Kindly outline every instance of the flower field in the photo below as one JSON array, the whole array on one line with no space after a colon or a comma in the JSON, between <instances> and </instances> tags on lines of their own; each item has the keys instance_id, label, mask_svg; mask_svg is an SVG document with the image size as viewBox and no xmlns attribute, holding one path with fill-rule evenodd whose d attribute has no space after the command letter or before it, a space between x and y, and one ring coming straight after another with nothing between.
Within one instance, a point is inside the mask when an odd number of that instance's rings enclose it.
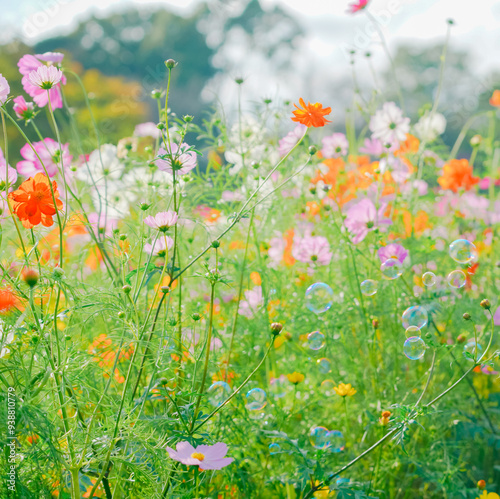
<instances>
[{"instance_id":1,"label":"flower field","mask_svg":"<svg viewBox=\"0 0 500 499\"><path fill-rule=\"evenodd\" d=\"M362 105L342 110L298 96L292 103L267 99L246 112L244 79L234 80L240 100L233 118L218 109L207 117L179 116L171 111L170 79L182 70L182 61L165 60L165 85L150 95L158 109L157 121L136 125L134 133L115 144L102 142L97 126L91 138L82 134L64 87L79 76L66 67L63 53L25 54L18 64L24 95L12 95L9 81L0 75L1 150L0 247L0 367L2 439L2 498L328 498L500 498L500 366L498 357L500 317L500 143L498 139L500 91L492 88L489 110L465 120L452 148L440 139L447 126L439 104L445 90L437 79L435 98L417 117L406 114L402 87L399 101L386 101L377 91ZM19 151L9 147L13 134L25 144ZM82 85L90 123L94 122L92 106ZM366 0L351 5L353 14L366 8ZM461 155L462 145L470 144L471 154ZM38 124L48 120L48 134Z\"/></svg>"}]
</instances>

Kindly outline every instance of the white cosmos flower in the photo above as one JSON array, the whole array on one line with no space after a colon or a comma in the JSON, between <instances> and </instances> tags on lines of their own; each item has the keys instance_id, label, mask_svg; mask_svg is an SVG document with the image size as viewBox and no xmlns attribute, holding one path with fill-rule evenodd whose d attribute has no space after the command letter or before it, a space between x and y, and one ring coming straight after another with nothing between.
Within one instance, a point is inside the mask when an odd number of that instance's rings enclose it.
<instances>
[{"instance_id":1,"label":"white cosmos flower","mask_svg":"<svg viewBox=\"0 0 500 499\"><path fill-rule=\"evenodd\" d=\"M403 116L402 110L393 102L386 102L381 109L377 111L373 117L371 118L369 127L372 132L372 137L380 140L385 144L389 143L400 142L406 140L406 136L410 130L410 119Z\"/></svg>"},{"instance_id":2,"label":"white cosmos flower","mask_svg":"<svg viewBox=\"0 0 500 499\"><path fill-rule=\"evenodd\" d=\"M439 135L443 134L446 128L447 122L445 117L440 113L436 113L432 114L427 111L420 119L414 127L415 132L418 138L426 142L431 142L435 140Z\"/></svg>"},{"instance_id":3,"label":"white cosmos flower","mask_svg":"<svg viewBox=\"0 0 500 499\"><path fill-rule=\"evenodd\" d=\"M117 146L110 144L103 144L100 149L96 150L91 153L88 161L88 165L85 163L79 168L76 174L77 178L84 181L89 184L103 184L105 178L115 180L120 178L124 170L124 165L117 156Z\"/></svg>"}]
</instances>

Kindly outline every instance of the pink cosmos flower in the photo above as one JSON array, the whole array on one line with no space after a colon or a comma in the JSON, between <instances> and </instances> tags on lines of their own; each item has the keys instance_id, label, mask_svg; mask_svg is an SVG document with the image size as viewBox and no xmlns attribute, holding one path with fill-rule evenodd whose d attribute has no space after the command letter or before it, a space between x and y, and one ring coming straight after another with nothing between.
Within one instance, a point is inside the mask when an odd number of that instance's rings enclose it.
<instances>
[{"instance_id":1,"label":"pink cosmos flower","mask_svg":"<svg viewBox=\"0 0 500 499\"><path fill-rule=\"evenodd\" d=\"M295 237L291 255L298 261L314 265L327 265L331 262L332 255L328 241L324 236L311 236L307 235L304 237Z\"/></svg>"},{"instance_id":2,"label":"pink cosmos flower","mask_svg":"<svg viewBox=\"0 0 500 499\"><path fill-rule=\"evenodd\" d=\"M221 200L225 202L234 202L241 201L245 200L245 198L242 194L238 192L228 191L227 190L222 192L221 196Z\"/></svg>"},{"instance_id":3,"label":"pink cosmos flower","mask_svg":"<svg viewBox=\"0 0 500 499\"><path fill-rule=\"evenodd\" d=\"M285 156L296 144L301 137L302 137L305 132L307 128L305 125L299 124L294 129L294 130L290 132L279 141L278 148L279 153L281 157Z\"/></svg>"},{"instance_id":4,"label":"pink cosmos flower","mask_svg":"<svg viewBox=\"0 0 500 499\"><path fill-rule=\"evenodd\" d=\"M330 136L322 138L323 149L322 147L321 151L325 158L337 158L346 155L348 151L349 143L346 137L343 133L335 133Z\"/></svg>"},{"instance_id":5,"label":"pink cosmos flower","mask_svg":"<svg viewBox=\"0 0 500 499\"><path fill-rule=\"evenodd\" d=\"M271 239L269 244L270 246L268 250L268 255L271 261L270 263L270 267L275 268L281 263L286 245L286 242L280 234L275 237Z\"/></svg>"},{"instance_id":6,"label":"pink cosmos flower","mask_svg":"<svg viewBox=\"0 0 500 499\"><path fill-rule=\"evenodd\" d=\"M27 94L31 96L36 104L40 107L45 107L48 103L48 93L49 91L52 108L55 109L63 107L62 97L60 89L60 84L66 84L66 77L62 75L60 82L48 91L41 88L30 81L29 75L32 71L36 71L39 67L46 66L43 62L48 62L49 65L57 64L62 62L63 54L50 52L43 54L39 54L35 56L28 54L22 57L18 62L19 72L23 75L22 82L23 87Z\"/></svg>"},{"instance_id":7,"label":"pink cosmos flower","mask_svg":"<svg viewBox=\"0 0 500 499\"><path fill-rule=\"evenodd\" d=\"M171 458L185 465L198 465L200 470L219 470L232 463L234 459L225 457L228 450L226 443L219 442L213 445L200 445L195 448L187 441L177 443L175 452L171 447L166 447L168 453Z\"/></svg>"},{"instance_id":8,"label":"pink cosmos flower","mask_svg":"<svg viewBox=\"0 0 500 499\"><path fill-rule=\"evenodd\" d=\"M117 227L118 219L112 217L106 216L103 212L99 217L99 214L94 212L89 214L88 218L91 226L95 234L101 233L109 237Z\"/></svg>"},{"instance_id":9,"label":"pink cosmos flower","mask_svg":"<svg viewBox=\"0 0 500 499\"><path fill-rule=\"evenodd\" d=\"M61 70L53 66L46 66L42 65L35 70L31 71L28 76L29 80L33 85L45 90L48 90L59 84L62 78L63 74Z\"/></svg>"},{"instance_id":10,"label":"pink cosmos flower","mask_svg":"<svg viewBox=\"0 0 500 499\"><path fill-rule=\"evenodd\" d=\"M262 293L262 288L259 286L255 286L252 290L248 290L243 293L246 299L241 301L239 307L238 313L248 318L252 318L259 308L263 305L264 301Z\"/></svg>"},{"instance_id":11,"label":"pink cosmos flower","mask_svg":"<svg viewBox=\"0 0 500 499\"><path fill-rule=\"evenodd\" d=\"M356 0L356 2L349 4L348 9L348 13L354 14L366 8L369 0Z\"/></svg>"},{"instance_id":12,"label":"pink cosmos flower","mask_svg":"<svg viewBox=\"0 0 500 499\"><path fill-rule=\"evenodd\" d=\"M188 150L190 146L183 142L180 147L176 143L172 143L171 152L161 147L159 151L159 156L168 155L165 159L158 158L155 162L159 169L171 173L175 172L176 175L184 175L188 173L197 166L197 162L196 153Z\"/></svg>"},{"instance_id":13,"label":"pink cosmos flower","mask_svg":"<svg viewBox=\"0 0 500 499\"><path fill-rule=\"evenodd\" d=\"M165 257L168 249L169 251L173 246L174 242L172 238L168 236L160 236L153 244L147 243L143 246L146 253L162 257Z\"/></svg>"},{"instance_id":14,"label":"pink cosmos flower","mask_svg":"<svg viewBox=\"0 0 500 499\"><path fill-rule=\"evenodd\" d=\"M19 96L15 98L14 97L13 102L14 102L13 109L19 119L29 120L33 117L34 113L34 104L31 102L27 103L23 96Z\"/></svg>"},{"instance_id":15,"label":"pink cosmos flower","mask_svg":"<svg viewBox=\"0 0 500 499\"><path fill-rule=\"evenodd\" d=\"M390 245L384 246L379 249L377 253L381 262L385 262L390 259L393 258L397 259L402 264L408 255L408 251L404 247L400 245L395 243L391 243Z\"/></svg>"},{"instance_id":16,"label":"pink cosmos flower","mask_svg":"<svg viewBox=\"0 0 500 499\"><path fill-rule=\"evenodd\" d=\"M163 232L165 232L171 227L175 225L178 219L177 213L173 211L167 211L165 212L160 212L153 216L149 216L144 219L144 223L150 227L155 228Z\"/></svg>"},{"instance_id":17,"label":"pink cosmos flower","mask_svg":"<svg viewBox=\"0 0 500 499\"><path fill-rule=\"evenodd\" d=\"M9 191L11 191L13 185L17 180L17 171L9 165L8 166L4 157L2 149L0 147L0 191L4 191L8 182L9 186Z\"/></svg>"},{"instance_id":18,"label":"pink cosmos flower","mask_svg":"<svg viewBox=\"0 0 500 499\"><path fill-rule=\"evenodd\" d=\"M345 227L353 234L353 243L357 244L365 238L369 231L374 229L381 224L386 225L393 224L391 220L384 217L384 212L386 208L387 204L381 204L380 208L377 211L372 201L367 198L365 198L356 204L350 206L346 213Z\"/></svg>"},{"instance_id":19,"label":"pink cosmos flower","mask_svg":"<svg viewBox=\"0 0 500 499\"><path fill-rule=\"evenodd\" d=\"M42 141L32 143L37 155L33 150L29 144L24 145L20 152L24 160L17 163L16 167L18 172L26 177L30 177L40 172L45 173L43 167L38 158L39 157L43 163L50 177L55 176L58 171L61 164L61 153L63 168L69 168L72 160L72 156L69 152L69 144L62 144L62 150L59 149L59 143L50 138L46 138Z\"/></svg>"},{"instance_id":20,"label":"pink cosmos flower","mask_svg":"<svg viewBox=\"0 0 500 499\"><path fill-rule=\"evenodd\" d=\"M0 105L3 105L6 101L10 92L10 87L7 80L6 79L1 73L0 76Z\"/></svg>"},{"instance_id":21,"label":"pink cosmos flower","mask_svg":"<svg viewBox=\"0 0 500 499\"><path fill-rule=\"evenodd\" d=\"M133 135L139 137L152 137L156 139L161 137L161 131L157 128L157 124L150 122L146 122L137 125L134 130Z\"/></svg>"},{"instance_id":22,"label":"pink cosmos flower","mask_svg":"<svg viewBox=\"0 0 500 499\"><path fill-rule=\"evenodd\" d=\"M366 138L364 141L364 145L359 150L363 153L375 156L379 156L385 153L393 152L399 147L399 143L397 141L393 143L388 143L384 145L381 141L375 138Z\"/></svg>"},{"instance_id":23,"label":"pink cosmos flower","mask_svg":"<svg viewBox=\"0 0 500 499\"><path fill-rule=\"evenodd\" d=\"M199 333L193 334L191 330L185 331L186 341L185 343L189 344L188 349L192 355L194 353L194 347L198 345L202 339L203 339ZM222 341L216 337L212 337L210 344L210 351L215 351L221 348L223 345Z\"/></svg>"},{"instance_id":24,"label":"pink cosmos flower","mask_svg":"<svg viewBox=\"0 0 500 499\"><path fill-rule=\"evenodd\" d=\"M500 326L500 306L498 306L494 314L493 315L494 325L499 326Z\"/></svg>"}]
</instances>

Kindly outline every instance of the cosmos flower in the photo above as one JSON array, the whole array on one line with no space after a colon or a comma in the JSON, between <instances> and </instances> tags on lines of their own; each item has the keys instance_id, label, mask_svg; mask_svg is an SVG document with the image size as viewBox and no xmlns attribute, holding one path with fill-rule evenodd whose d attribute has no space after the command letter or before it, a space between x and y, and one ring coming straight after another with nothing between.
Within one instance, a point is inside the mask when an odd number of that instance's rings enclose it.
<instances>
[{"instance_id":1,"label":"cosmos flower","mask_svg":"<svg viewBox=\"0 0 500 499\"><path fill-rule=\"evenodd\" d=\"M346 155L349 147L349 143L346 137L343 133L335 133L330 136L324 137L322 140L323 148L320 150L325 158L337 158Z\"/></svg>"},{"instance_id":2,"label":"cosmos flower","mask_svg":"<svg viewBox=\"0 0 500 499\"><path fill-rule=\"evenodd\" d=\"M467 159L453 159L443 165L443 175L438 178L438 182L443 189L456 192L460 189L469 190L476 184L479 183L479 177L475 177L472 175L473 171L473 167L469 163Z\"/></svg>"},{"instance_id":3,"label":"cosmos flower","mask_svg":"<svg viewBox=\"0 0 500 499\"><path fill-rule=\"evenodd\" d=\"M17 180L17 174L16 170L6 163L6 159L4 157L2 149L0 147L0 191L4 191L8 183L9 187L10 191Z\"/></svg>"},{"instance_id":4,"label":"cosmos flower","mask_svg":"<svg viewBox=\"0 0 500 499\"><path fill-rule=\"evenodd\" d=\"M348 5L348 13L354 14L365 9L367 7L368 3L369 0L356 0L356 1Z\"/></svg>"},{"instance_id":5,"label":"cosmos flower","mask_svg":"<svg viewBox=\"0 0 500 499\"><path fill-rule=\"evenodd\" d=\"M426 142L431 142L435 140L439 135L443 134L446 128L447 123L446 119L443 115L439 113L435 113L431 114L427 111L415 125L414 128L416 135L422 140Z\"/></svg>"},{"instance_id":6,"label":"cosmos flower","mask_svg":"<svg viewBox=\"0 0 500 499\"><path fill-rule=\"evenodd\" d=\"M17 163L16 167L18 172L26 177L34 175L38 173L45 173L44 166L49 176L52 177L58 172L62 161L63 168L69 168L72 160L72 156L69 152L69 144L63 144L61 150L58 143L50 138L45 138L43 141L33 142L33 149L29 143L21 148L20 152L24 160Z\"/></svg>"},{"instance_id":7,"label":"cosmos flower","mask_svg":"<svg viewBox=\"0 0 500 499\"><path fill-rule=\"evenodd\" d=\"M391 243L390 245L384 246L379 249L377 253L381 262L383 263L392 258L397 259L402 264L408 255L408 251L404 247L400 245L395 243Z\"/></svg>"},{"instance_id":8,"label":"cosmos flower","mask_svg":"<svg viewBox=\"0 0 500 499\"><path fill-rule=\"evenodd\" d=\"M0 314L6 314L15 307L17 303L17 299L16 297L10 288L2 288L0 291Z\"/></svg>"},{"instance_id":9,"label":"cosmos flower","mask_svg":"<svg viewBox=\"0 0 500 499\"><path fill-rule=\"evenodd\" d=\"M248 290L243 293L246 299L241 301L239 306L238 313L248 318L252 318L257 311L264 303L263 295L261 286L255 286L252 290Z\"/></svg>"},{"instance_id":10,"label":"cosmos flower","mask_svg":"<svg viewBox=\"0 0 500 499\"><path fill-rule=\"evenodd\" d=\"M137 137L151 137L156 139L161 137L161 132L158 128L156 123L151 122L147 122L136 125L133 135Z\"/></svg>"},{"instance_id":11,"label":"cosmos flower","mask_svg":"<svg viewBox=\"0 0 500 499\"><path fill-rule=\"evenodd\" d=\"M160 157L154 161L159 169L171 173L175 172L176 175L184 175L188 173L197 166L197 162L196 153L188 149L191 147L187 144L183 143L179 146L174 142L171 147L171 151L167 151L164 147L160 148L158 156Z\"/></svg>"},{"instance_id":12,"label":"cosmos flower","mask_svg":"<svg viewBox=\"0 0 500 499\"><path fill-rule=\"evenodd\" d=\"M168 250L170 250L173 246L174 242L172 238L168 236L160 236L153 244L147 243L144 246L144 250L149 254L155 255L160 257L164 257L168 254Z\"/></svg>"},{"instance_id":13,"label":"cosmos flower","mask_svg":"<svg viewBox=\"0 0 500 499\"><path fill-rule=\"evenodd\" d=\"M345 225L352 234L354 243L357 244L365 238L369 231L373 230L381 224L388 225L393 222L383 216L386 208L386 204L381 204L380 208L377 211L372 201L368 198L364 198L356 204L350 206L346 213Z\"/></svg>"},{"instance_id":14,"label":"cosmos flower","mask_svg":"<svg viewBox=\"0 0 500 499\"><path fill-rule=\"evenodd\" d=\"M397 141L393 143L388 143L384 144L379 140L375 138L366 138L364 141L364 145L359 150L360 152L374 156L380 156L385 153L389 153L394 152L398 148L399 144Z\"/></svg>"},{"instance_id":15,"label":"cosmos flower","mask_svg":"<svg viewBox=\"0 0 500 499\"><path fill-rule=\"evenodd\" d=\"M6 101L10 92L10 87L7 80L6 79L1 73L0 76L0 105L3 105Z\"/></svg>"},{"instance_id":16,"label":"cosmos flower","mask_svg":"<svg viewBox=\"0 0 500 499\"><path fill-rule=\"evenodd\" d=\"M166 232L169 228L175 225L178 219L177 213L173 211L167 211L165 212L160 212L153 216L149 216L144 219L144 223L150 227L155 228L162 232Z\"/></svg>"},{"instance_id":17,"label":"cosmos flower","mask_svg":"<svg viewBox=\"0 0 500 499\"><path fill-rule=\"evenodd\" d=\"M352 387L350 383L347 384L341 383L337 386L339 387L334 387L335 392L340 396L343 397L349 396L350 397L354 395L357 391Z\"/></svg>"},{"instance_id":18,"label":"cosmos flower","mask_svg":"<svg viewBox=\"0 0 500 499\"><path fill-rule=\"evenodd\" d=\"M89 184L104 184L104 179L116 180L121 177L125 167L118 157L118 151L116 146L112 144L103 144L100 148L93 151L90 155L87 162L83 162L78 169L76 174L77 178Z\"/></svg>"},{"instance_id":19,"label":"cosmos flower","mask_svg":"<svg viewBox=\"0 0 500 499\"><path fill-rule=\"evenodd\" d=\"M492 96L489 100L490 105L494 106L495 107L500 107L500 90L495 90L492 95Z\"/></svg>"},{"instance_id":20,"label":"cosmos flower","mask_svg":"<svg viewBox=\"0 0 500 499\"><path fill-rule=\"evenodd\" d=\"M292 256L298 261L305 263L317 265L327 265L331 262L332 254L330 251L330 246L328 240L322 236L307 236L303 237L298 237L294 240L294 244L292 252Z\"/></svg>"},{"instance_id":21,"label":"cosmos flower","mask_svg":"<svg viewBox=\"0 0 500 499\"><path fill-rule=\"evenodd\" d=\"M13 102L14 102L13 109L19 119L30 120L34 115L34 104L31 102L27 102L23 96L19 96L15 98L14 97Z\"/></svg>"},{"instance_id":22,"label":"cosmos flower","mask_svg":"<svg viewBox=\"0 0 500 499\"><path fill-rule=\"evenodd\" d=\"M195 448L187 441L177 443L175 451L171 447L166 447L168 453L171 458L185 465L198 465L200 470L219 470L232 463L235 459L225 457L228 450L226 443L219 442L213 445L200 445Z\"/></svg>"},{"instance_id":23,"label":"cosmos flower","mask_svg":"<svg viewBox=\"0 0 500 499\"><path fill-rule=\"evenodd\" d=\"M45 90L49 90L58 84L61 80L63 76L62 71L53 66L45 66L41 65L35 70L31 71L28 76L30 83L35 86Z\"/></svg>"},{"instance_id":24,"label":"cosmos flower","mask_svg":"<svg viewBox=\"0 0 500 499\"><path fill-rule=\"evenodd\" d=\"M325 124L331 122L324 117L331 113L331 107L323 108L322 104L318 103L312 104L309 101L307 105L301 97L299 100L300 108L295 104L296 109L293 113L292 121L298 122L308 127L323 127Z\"/></svg>"},{"instance_id":25,"label":"cosmos flower","mask_svg":"<svg viewBox=\"0 0 500 499\"><path fill-rule=\"evenodd\" d=\"M308 128L304 125L299 123L294 129L281 139L279 141L278 148L280 156L282 157L289 153L291 149L295 146L299 139L303 136L305 131Z\"/></svg>"},{"instance_id":26,"label":"cosmos flower","mask_svg":"<svg viewBox=\"0 0 500 499\"><path fill-rule=\"evenodd\" d=\"M410 118L404 117L401 109L393 102L386 102L381 109L377 111L370 121L369 127L372 132L372 137L381 140L384 144L404 141L410 129Z\"/></svg>"}]
</instances>

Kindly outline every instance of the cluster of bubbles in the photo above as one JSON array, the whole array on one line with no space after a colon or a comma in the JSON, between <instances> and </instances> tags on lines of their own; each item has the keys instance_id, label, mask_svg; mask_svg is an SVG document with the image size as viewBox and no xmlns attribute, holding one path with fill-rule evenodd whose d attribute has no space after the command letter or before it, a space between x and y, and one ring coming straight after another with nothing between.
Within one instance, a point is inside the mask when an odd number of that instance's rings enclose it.
<instances>
[{"instance_id":1,"label":"cluster of bubbles","mask_svg":"<svg viewBox=\"0 0 500 499\"><path fill-rule=\"evenodd\" d=\"M317 282L308 287L305 294L305 303L307 308L312 312L319 314L323 313L329 310L333 303L333 289L328 285L321 282Z\"/></svg>"},{"instance_id":2,"label":"cluster of bubbles","mask_svg":"<svg viewBox=\"0 0 500 499\"><path fill-rule=\"evenodd\" d=\"M247 392L246 397L246 402L245 406L247 410L251 411L255 411L262 410L267 404L267 394L263 389L259 388L253 388Z\"/></svg>"},{"instance_id":3,"label":"cluster of bubbles","mask_svg":"<svg viewBox=\"0 0 500 499\"><path fill-rule=\"evenodd\" d=\"M404 342L403 351L406 357L412 360L417 360L424 356L426 348L426 345L424 341L421 337L421 329L427 325L428 321L428 312L424 307L417 305L407 308L402 315L402 323L405 330L406 341Z\"/></svg>"},{"instance_id":4,"label":"cluster of bubbles","mask_svg":"<svg viewBox=\"0 0 500 499\"><path fill-rule=\"evenodd\" d=\"M339 453L345 449L345 439L342 433L336 430L329 431L326 427L320 426L311 428L309 435L309 439L311 444L314 448L323 450L328 449L332 452Z\"/></svg>"}]
</instances>

